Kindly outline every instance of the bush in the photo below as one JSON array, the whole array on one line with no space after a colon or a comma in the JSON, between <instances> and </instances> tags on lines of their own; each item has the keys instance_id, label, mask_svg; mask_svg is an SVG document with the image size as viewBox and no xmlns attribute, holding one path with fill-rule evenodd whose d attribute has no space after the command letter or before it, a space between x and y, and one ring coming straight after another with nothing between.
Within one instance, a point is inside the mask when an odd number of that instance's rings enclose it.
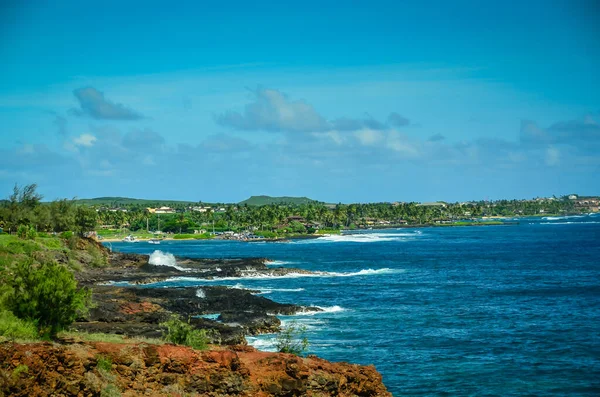
<instances>
[{"instance_id":1,"label":"bush","mask_svg":"<svg viewBox=\"0 0 600 397\"><path fill-rule=\"evenodd\" d=\"M0 336L10 339L21 339L32 340L38 338L38 332L35 323L18 318L11 312L7 310L0 310Z\"/></svg>"},{"instance_id":2,"label":"bush","mask_svg":"<svg viewBox=\"0 0 600 397\"><path fill-rule=\"evenodd\" d=\"M97 361L96 366L99 371L111 372L112 370L112 362L109 357L105 357L101 355L97 357Z\"/></svg>"},{"instance_id":3,"label":"bush","mask_svg":"<svg viewBox=\"0 0 600 397\"><path fill-rule=\"evenodd\" d=\"M37 236L37 232L36 232L34 227L30 226L28 230L27 231L26 235L27 239L31 240L35 240L35 239Z\"/></svg>"},{"instance_id":4,"label":"bush","mask_svg":"<svg viewBox=\"0 0 600 397\"><path fill-rule=\"evenodd\" d=\"M276 339L276 347L280 353L289 353L297 355L302 355L307 351L309 344L306 334L306 326L300 326L296 323L292 322L281 330Z\"/></svg>"},{"instance_id":5,"label":"bush","mask_svg":"<svg viewBox=\"0 0 600 397\"><path fill-rule=\"evenodd\" d=\"M253 233L258 236L260 236L266 238L276 238L277 236L278 235L274 232L268 231L257 231Z\"/></svg>"},{"instance_id":6,"label":"bush","mask_svg":"<svg viewBox=\"0 0 600 397\"><path fill-rule=\"evenodd\" d=\"M12 277L6 280L7 292L5 302L6 308L13 312L17 317L36 323L42 335L49 337L54 337L56 333L72 323L79 315L85 312L90 301L91 292L86 289L78 288L72 273L64 267L54 262L45 262L39 265L28 259L16 263L12 270Z\"/></svg>"},{"instance_id":7,"label":"bush","mask_svg":"<svg viewBox=\"0 0 600 397\"><path fill-rule=\"evenodd\" d=\"M73 232L69 231L65 231L61 233L60 232L60 237L67 240L71 239L73 235Z\"/></svg>"},{"instance_id":8,"label":"bush","mask_svg":"<svg viewBox=\"0 0 600 397\"><path fill-rule=\"evenodd\" d=\"M27 226L23 225L20 225L17 230L17 236L21 239L26 239L28 230Z\"/></svg>"},{"instance_id":9,"label":"bush","mask_svg":"<svg viewBox=\"0 0 600 397\"><path fill-rule=\"evenodd\" d=\"M173 316L166 322L160 325L167 327L167 333L165 337L166 340L172 343L189 346L198 350L203 350L207 348L208 342L208 338L205 330L199 330L194 328L189 322L182 322L177 316Z\"/></svg>"}]
</instances>

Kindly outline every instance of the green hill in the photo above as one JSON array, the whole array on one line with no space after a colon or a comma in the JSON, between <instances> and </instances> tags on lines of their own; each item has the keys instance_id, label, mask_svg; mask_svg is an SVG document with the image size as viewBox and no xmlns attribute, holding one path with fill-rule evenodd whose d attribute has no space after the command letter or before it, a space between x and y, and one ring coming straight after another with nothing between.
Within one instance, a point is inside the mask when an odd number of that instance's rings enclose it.
<instances>
[{"instance_id":1,"label":"green hill","mask_svg":"<svg viewBox=\"0 0 600 397\"><path fill-rule=\"evenodd\" d=\"M77 199L75 202L86 205L101 206L116 206L114 207L130 205L153 206L166 206L189 205L197 203L197 202L188 201L168 200L139 199L122 197L97 197L99 198L83 199Z\"/></svg>"},{"instance_id":2,"label":"green hill","mask_svg":"<svg viewBox=\"0 0 600 397\"><path fill-rule=\"evenodd\" d=\"M287 197L289 196L277 197L266 196L262 196L253 196L239 203L241 205L247 204L248 205L258 206L276 204L287 204L296 205L314 203L318 201L310 199L306 197Z\"/></svg>"}]
</instances>

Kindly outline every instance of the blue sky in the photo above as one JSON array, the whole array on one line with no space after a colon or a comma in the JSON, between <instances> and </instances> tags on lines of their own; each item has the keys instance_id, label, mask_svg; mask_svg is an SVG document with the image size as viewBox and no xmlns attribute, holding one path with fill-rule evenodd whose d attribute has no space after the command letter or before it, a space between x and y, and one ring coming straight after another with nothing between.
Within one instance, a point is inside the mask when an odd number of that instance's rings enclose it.
<instances>
[{"instance_id":1,"label":"blue sky","mask_svg":"<svg viewBox=\"0 0 600 397\"><path fill-rule=\"evenodd\" d=\"M300 195L331 202L410 201L523 198L571 193L600 194L600 7L592 1L458 2L323 2L103 2L101 6L86 2L3 1L0 12L0 194L8 195L14 184L37 183L45 198L115 196L236 202L255 194Z\"/></svg>"}]
</instances>

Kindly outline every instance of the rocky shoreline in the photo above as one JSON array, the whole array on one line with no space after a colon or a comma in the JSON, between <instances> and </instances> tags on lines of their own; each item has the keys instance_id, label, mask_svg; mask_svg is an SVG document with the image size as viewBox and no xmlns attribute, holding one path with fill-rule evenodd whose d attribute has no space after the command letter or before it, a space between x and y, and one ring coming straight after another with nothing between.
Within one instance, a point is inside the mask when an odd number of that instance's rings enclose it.
<instances>
[{"instance_id":1,"label":"rocky shoreline","mask_svg":"<svg viewBox=\"0 0 600 397\"><path fill-rule=\"evenodd\" d=\"M246 344L245 335L279 332L281 321L275 316L279 314L289 315L305 311L318 311L322 309L275 302L260 295L256 295L257 291L216 286L160 288L150 288L143 285L181 277L209 279L228 277L266 276L275 277L293 274L311 274L307 270L288 268L268 268L266 258L214 259L168 258L173 266L152 264L149 255L107 252L109 266L104 268L87 268L75 274L80 285L91 288L93 307L85 317L81 317L72 326L73 330L118 334L134 337L159 337L165 332L161 324L174 314L186 319L197 328L209 330L211 343L230 345Z\"/></svg>"},{"instance_id":2,"label":"rocky shoreline","mask_svg":"<svg viewBox=\"0 0 600 397\"><path fill-rule=\"evenodd\" d=\"M246 336L280 331L281 322L276 316L321 309L271 301L254 291L220 286L153 288L147 284L178 277L214 278L218 277L285 276L291 273L311 273L300 269L269 268L265 258L231 259L201 259L175 258L166 254L158 260L152 256L111 252L95 240L81 239L69 249L47 251L43 253L73 269L75 277L80 285L91 289L93 306L86 315L77 319L70 331L52 342L19 343L10 339L0 343L0 396L182 396L349 396L391 396L383 384L381 376L374 367L343 363L332 363L314 356L302 357L290 354L261 352L247 345ZM162 339L166 329L162 324L174 315L205 331L210 343L209 350L200 351L184 346L167 343ZM111 337L97 333L121 335Z\"/></svg>"}]
</instances>

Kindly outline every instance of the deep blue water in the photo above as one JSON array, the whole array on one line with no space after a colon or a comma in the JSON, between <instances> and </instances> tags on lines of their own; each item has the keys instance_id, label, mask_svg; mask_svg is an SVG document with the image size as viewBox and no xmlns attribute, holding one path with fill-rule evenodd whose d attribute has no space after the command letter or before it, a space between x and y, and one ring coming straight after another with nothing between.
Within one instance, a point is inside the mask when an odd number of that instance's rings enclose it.
<instances>
[{"instance_id":1,"label":"deep blue water","mask_svg":"<svg viewBox=\"0 0 600 397\"><path fill-rule=\"evenodd\" d=\"M222 280L216 281L188 280L154 285L228 285L262 290L265 296L277 301L319 306L327 310L319 314L283 317L283 321L296 321L308 327L309 352L330 360L375 365L382 374L387 387L395 395L600 395L600 215L582 218L521 220L518 226L432 228L372 231L356 235L286 243L249 243L218 241L164 242L160 245L113 243L114 250L152 254L155 249L181 256L200 257L269 257L278 265L327 272L321 277ZM251 339L252 344L263 350L273 349L273 335Z\"/></svg>"}]
</instances>

